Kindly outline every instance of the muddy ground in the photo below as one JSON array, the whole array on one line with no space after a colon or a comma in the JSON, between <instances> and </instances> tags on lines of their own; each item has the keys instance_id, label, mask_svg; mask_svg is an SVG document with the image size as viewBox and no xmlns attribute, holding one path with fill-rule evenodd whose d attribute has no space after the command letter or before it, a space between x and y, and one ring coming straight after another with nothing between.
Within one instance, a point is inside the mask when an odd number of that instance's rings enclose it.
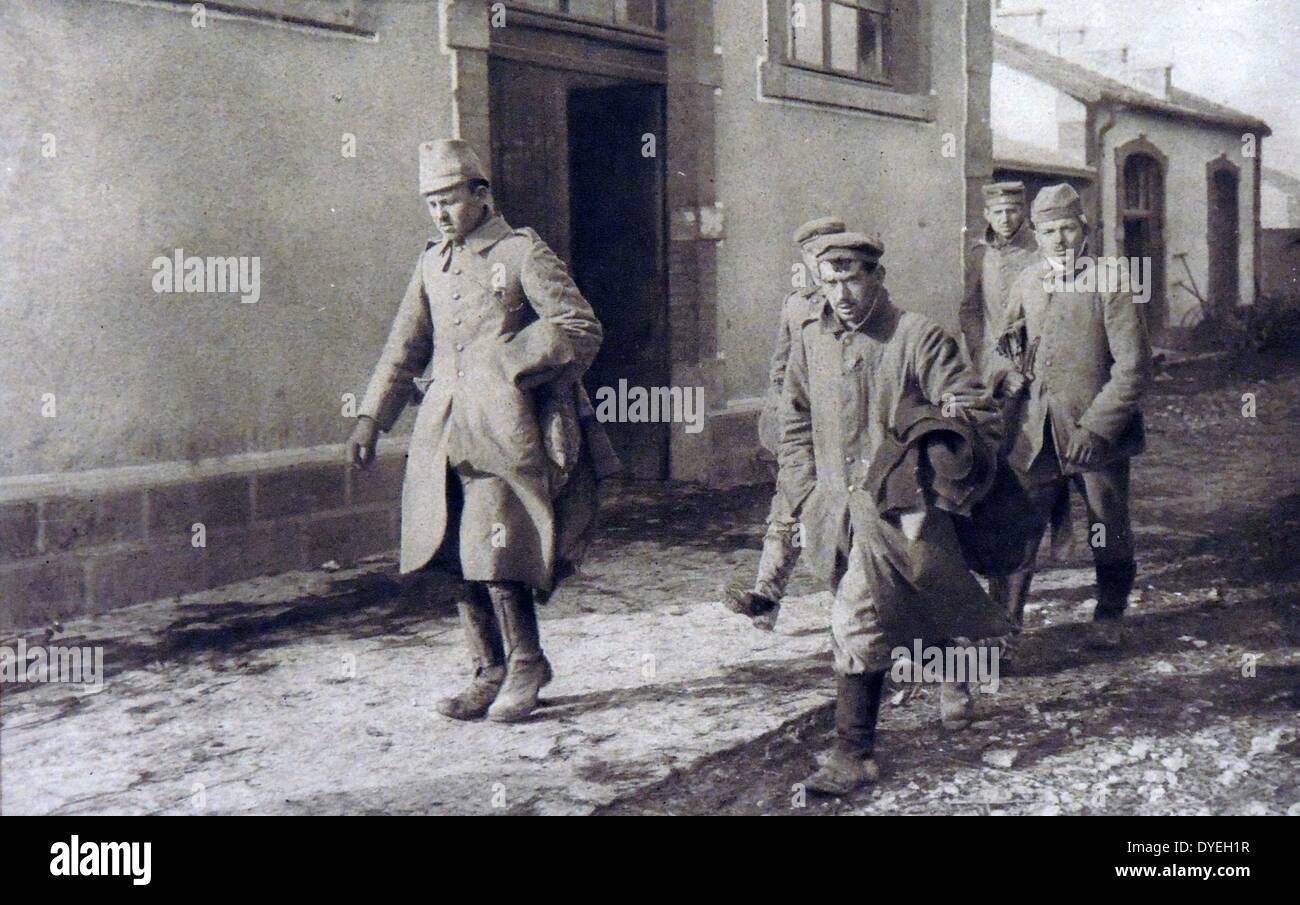
<instances>
[{"instance_id":1,"label":"muddy ground","mask_svg":"<svg viewBox=\"0 0 1300 905\"><path fill-rule=\"evenodd\" d=\"M1139 559L1137 591L1118 650L1094 650L1088 621L1093 603L1087 556L1076 556L1046 571L1031 597L1025 633L996 695L979 697L979 720L967 731L950 734L939 728L936 695L925 690L901 707L885 706L877 752L883 776L879 787L844 800L806 797L798 785L832 737L830 707L606 809L618 813L885 813L1300 814L1300 548L1300 365L1295 350L1230 361L1203 361L1163 374L1147 407L1148 453L1135 461L1133 480Z\"/></svg>"},{"instance_id":2,"label":"muddy ground","mask_svg":"<svg viewBox=\"0 0 1300 905\"><path fill-rule=\"evenodd\" d=\"M798 575L776 635L759 632L718 605L719 580L749 573L756 561L769 487L720 492L679 486L627 485L611 503L605 530L584 573L543 610L543 632L558 675L534 721L516 726L451 723L434 715L431 702L465 680L465 662L444 588L398 581L390 558L335 572L290 573L29 632L29 641L102 646L109 680L93 694L69 686L9 686L0 701L0 808L6 813L1270 813L1300 813L1300 576L1295 539L1300 520L1300 355L1290 350L1239 361L1204 361L1164 375L1148 405L1149 452L1136 461L1133 480L1139 555L1139 585L1118 649L1096 649L1090 624L1092 583L1086 554L1046 565L1030 602L1026 630L996 694L978 697L978 721L963 733L941 731L934 694L926 689L884 709L877 755L884 774L878 787L840 801L805 797L798 786L830 739L829 600L806 575Z\"/></svg>"}]
</instances>

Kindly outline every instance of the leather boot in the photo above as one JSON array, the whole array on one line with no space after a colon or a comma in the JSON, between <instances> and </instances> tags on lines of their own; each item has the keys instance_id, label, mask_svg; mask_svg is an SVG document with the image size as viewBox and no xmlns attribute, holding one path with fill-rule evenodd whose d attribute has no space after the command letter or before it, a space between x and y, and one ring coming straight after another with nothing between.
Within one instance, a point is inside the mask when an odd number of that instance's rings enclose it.
<instances>
[{"instance_id":1,"label":"leather boot","mask_svg":"<svg viewBox=\"0 0 1300 905\"><path fill-rule=\"evenodd\" d=\"M1097 583L1097 603L1093 617L1094 621L1111 620L1120 619L1128 605L1128 598L1134 583L1136 572L1135 562L1131 560L1111 563L1098 563L1096 567Z\"/></svg>"},{"instance_id":2,"label":"leather boot","mask_svg":"<svg viewBox=\"0 0 1300 905\"><path fill-rule=\"evenodd\" d=\"M475 669L474 676L469 685L458 694L438 701L435 706L440 713L450 718L461 720L471 720L483 717L496 697L506 675L504 649L491 602L482 586L475 583L463 589L456 604L466 641Z\"/></svg>"},{"instance_id":3,"label":"leather boot","mask_svg":"<svg viewBox=\"0 0 1300 905\"><path fill-rule=\"evenodd\" d=\"M1024 612L1033 576L1033 571L1025 570L1002 577L990 577L990 595L994 601L1003 606L1011 619L1013 627L1012 634L1018 634L1022 631Z\"/></svg>"},{"instance_id":4,"label":"leather boot","mask_svg":"<svg viewBox=\"0 0 1300 905\"><path fill-rule=\"evenodd\" d=\"M768 630L775 625L775 613L779 611L779 603L763 595L733 584L722 588L723 605L732 612L747 616L758 626L760 617L771 615Z\"/></svg>"},{"instance_id":5,"label":"leather boot","mask_svg":"<svg viewBox=\"0 0 1300 905\"><path fill-rule=\"evenodd\" d=\"M541 649L538 624L531 590L518 582L493 582L488 584L488 591L504 636L507 661L505 680L487 713L489 720L504 722L520 721L530 716L537 707L540 690L553 679L552 670Z\"/></svg>"},{"instance_id":6,"label":"leather boot","mask_svg":"<svg viewBox=\"0 0 1300 905\"><path fill-rule=\"evenodd\" d=\"M821 794L843 796L878 780L879 771L873 757L875 733L885 672L878 671L864 674L837 676L836 719L836 742L819 769L804 781L806 790Z\"/></svg>"},{"instance_id":7,"label":"leather boot","mask_svg":"<svg viewBox=\"0 0 1300 905\"><path fill-rule=\"evenodd\" d=\"M1123 632L1120 620L1127 607L1129 594L1134 583L1136 568L1132 560L1097 565L1097 604L1093 613L1094 632L1086 644L1093 649L1104 651L1114 651L1122 648Z\"/></svg>"}]
</instances>

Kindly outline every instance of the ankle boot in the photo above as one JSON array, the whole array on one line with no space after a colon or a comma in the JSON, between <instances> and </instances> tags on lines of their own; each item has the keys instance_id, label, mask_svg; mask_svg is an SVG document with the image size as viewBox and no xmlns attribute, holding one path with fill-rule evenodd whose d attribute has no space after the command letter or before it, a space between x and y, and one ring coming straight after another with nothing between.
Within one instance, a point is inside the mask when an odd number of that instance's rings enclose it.
<instances>
[{"instance_id":1,"label":"ankle boot","mask_svg":"<svg viewBox=\"0 0 1300 905\"><path fill-rule=\"evenodd\" d=\"M1012 634L1018 634L1022 630L1025 606L1033 576L1033 571L1025 570L1002 577L990 578L990 595L994 601L1003 606L1010 617L1013 627Z\"/></svg>"},{"instance_id":2,"label":"ankle boot","mask_svg":"<svg viewBox=\"0 0 1300 905\"><path fill-rule=\"evenodd\" d=\"M487 713L489 719L502 722L514 722L528 718L537 707L540 690L552 680L553 672L541 649L538 624L531 590L517 582L488 583L488 591L503 632L507 656L505 680Z\"/></svg>"},{"instance_id":3,"label":"ankle boot","mask_svg":"<svg viewBox=\"0 0 1300 905\"><path fill-rule=\"evenodd\" d=\"M1120 619L1128 605L1128 598L1134 583L1136 572L1135 562L1131 560L1112 563L1098 563L1096 567L1097 583L1097 603L1093 617L1095 621Z\"/></svg>"},{"instance_id":4,"label":"ankle boot","mask_svg":"<svg viewBox=\"0 0 1300 905\"><path fill-rule=\"evenodd\" d=\"M729 584L722 588L723 605L732 612L747 616L758 625L759 619L779 611L779 603L759 593L745 589L737 584ZM771 624L776 623L774 614L771 618Z\"/></svg>"},{"instance_id":5,"label":"ankle boot","mask_svg":"<svg viewBox=\"0 0 1300 905\"><path fill-rule=\"evenodd\" d=\"M471 720L483 717L496 697L506 675L504 648L491 603L482 587L469 586L463 589L457 602L457 608L467 644L474 666L474 676L469 685L458 694L438 701L435 706L438 711L447 717L460 720Z\"/></svg>"},{"instance_id":6,"label":"ankle boot","mask_svg":"<svg viewBox=\"0 0 1300 905\"><path fill-rule=\"evenodd\" d=\"M865 785L876 782L880 772L872 757L880 701L885 672L877 671L865 674L837 676L836 719L836 738L835 745L818 770L803 782L807 790L822 794L844 796Z\"/></svg>"}]
</instances>

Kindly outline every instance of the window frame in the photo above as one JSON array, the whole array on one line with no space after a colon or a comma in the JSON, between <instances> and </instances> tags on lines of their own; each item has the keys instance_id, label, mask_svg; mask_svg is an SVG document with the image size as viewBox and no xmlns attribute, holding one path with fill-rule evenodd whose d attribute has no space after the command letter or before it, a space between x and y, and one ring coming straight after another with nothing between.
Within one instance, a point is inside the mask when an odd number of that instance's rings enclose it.
<instances>
[{"instance_id":1,"label":"window frame","mask_svg":"<svg viewBox=\"0 0 1300 905\"><path fill-rule=\"evenodd\" d=\"M794 32L789 24L790 12L786 13L787 35L784 64L836 76L860 80L874 85L893 86L886 57L887 46L884 37L889 21L891 4L884 0L790 0L790 2L816 3L821 6L821 64L797 57L795 51ZM875 17L877 21L875 54L878 65L878 73L870 74L862 72L860 51L857 58L858 68L853 72L833 66L828 62L832 56L832 16L828 14L835 6L853 10L860 16L865 14Z\"/></svg>"},{"instance_id":2,"label":"window frame","mask_svg":"<svg viewBox=\"0 0 1300 905\"><path fill-rule=\"evenodd\" d=\"M911 43L914 54L905 63L915 87L907 88L896 67L891 73L886 59L881 64L891 79L889 83L868 80L846 72L817 66L792 57L790 0L764 0L766 52L759 65L759 85L761 96L877 114L893 118L932 122L937 118L938 102L931 87L933 28L932 0L915 0L916 20L908 25L915 31ZM892 8L896 0L884 0L883 5ZM823 60L828 59L828 50L823 50ZM827 29L823 22L824 43Z\"/></svg>"}]
</instances>

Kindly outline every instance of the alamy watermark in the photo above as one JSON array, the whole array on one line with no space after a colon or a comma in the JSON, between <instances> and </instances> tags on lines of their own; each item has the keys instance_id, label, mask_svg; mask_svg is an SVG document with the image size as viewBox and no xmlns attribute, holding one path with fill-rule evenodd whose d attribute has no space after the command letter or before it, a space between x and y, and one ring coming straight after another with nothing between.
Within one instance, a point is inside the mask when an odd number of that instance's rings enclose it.
<instances>
[{"instance_id":1,"label":"alamy watermark","mask_svg":"<svg viewBox=\"0 0 1300 905\"><path fill-rule=\"evenodd\" d=\"M15 648L0 645L0 682L11 684L36 684L57 683L80 684L96 689L103 688L103 647L81 647L28 645L24 639L19 639Z\"/></svg>"},{"instance_id":2,"label":"alamy watermark","mask_svg":"<svg viewBox=\"0 0 1300 905\"><path fill-rule=\"evenodd\" d=\"M912 647L898 646L891 651L891 677L896 683L917 682L965 682L977 686L982 693L995 693L1000 685L999 670L1001 647L996 644L950 644L943 646L922 646L920 639L914 639Z\"/></svg>"},{"instance_id":3,"label":"alamy watermark","mask_svg":"<svg viewBox=\"0 0 1300 905\"><path fill-rule=\"evenodd\" d=\"M176 248L172 257L158 256L150 263L153 271L152 286L155 293L238 293L242 303L253 304L260 300L260 256L238 256L186 256L181 248Z\"/></svg>"},{"instance_id":4,"label":"alamy watermark","mask_svg":"<svg viewBox=\"0 0 1300 905\"><path fill-rule=\"evenodd\" d=\"M704 387L652 387L630 386L626 379L619 379L617 387L601 386L595 392L595 412L597 420L602 423L685 423L685 433L699 433L704 428Z\"/></svg>"},{"instance_id":5,"label":"alamy watermark","mask_svg":"<svg viewBox=\"0 0 1300 905\"><path fill-rule=\"evenodd\" d=\"M1111 293L1126 292L1132 294L1135 303L1150 302L1152 291L1152 261L1151 257L1078 256L1071 250L1065 253L1063 267L1053 266L1043 279L1044 290L1053 293Z\"/></svg>"}]
</instances>

